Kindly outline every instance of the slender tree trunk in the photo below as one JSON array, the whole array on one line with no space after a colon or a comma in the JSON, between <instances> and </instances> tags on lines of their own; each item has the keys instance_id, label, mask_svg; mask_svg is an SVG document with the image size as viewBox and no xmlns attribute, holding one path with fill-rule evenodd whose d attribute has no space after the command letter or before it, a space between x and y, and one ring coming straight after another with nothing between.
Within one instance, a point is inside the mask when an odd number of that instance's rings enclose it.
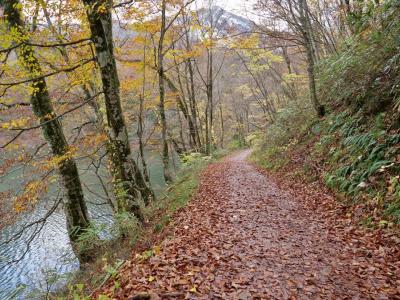
<instances>
[{"instance_id":1,"label":"slender tree trunk","mask_svg":"<svg viewBox=\"0 0 400 300\"><path fill-rule=\"evenodd\" d=\"M143 134L143 102L144 100L142 95L140 95L139 98L139 104L138 123L138 127L137 132L139 143L139 153L141 160L143 171L143 175L146 182L150 187L150 179L149 175L146 161L144 153ZM147 200L145 203L147 206L149 203Z\"/></svg>"},{"instance_id":2,"label":"slender tree trunk","mask_svg":"<svg viewBox=\"0 0 400 300\"><path fill-rule=\"evenodd\" d=\"M307 70L309 82L309 89L311 101L319 117L323 117L325 114L325 106L321 105L316 94L316 87L314 70L315 68L315 57L314 48L312 44L312 37L310 34L311 27L310 29L309 19L306 17L306 13L307 5L306 0L299 0L299 8L301 28L304 42L304 46L306 51L307 61Z\"/></svg>"},{"instance_id":3,"label":"slender tree trunk","mask_svg":"<svg viewBox=\"0 0 400 300\"><path fill-rule=\"evenodd\" d=\"M198 123L197 121L198 119L197 110L196 97L195 93L194 74L193 68L190 58L187 63L189 75L189 84L190 82L189 97L190 107L192 118L192 123L193 123L196 134L197 147L200 149L201 147L201 142Z\"/></svg>"},{"instance_id":4,"label":"slender tree trunk","mask_svg":"<svg viewBox=\"0 0 400 300\"><path fill-rule=\"evenodd\" d=\"M237 131L238 138L240 146L245 146L245 141L244 134L243 129L244 131L244 124L243 119L242 112L238 112L240 113L236 113Z\"/></svg>"},{"instance_id":5,"label":"slender tree trunk","mask_svg":"<svg viewBox=\"0 0 400 300\"><path fill-rule=\"evenodd\" d=\"M314 32L310 18L310 13L308 5L307 0L303 0L304 10L304 17L306 26L306 30L307 30L310 42L311 48L312 46L312 50L311 52L313 56L314 64L318 63L320 59L319 48L321 47L317 47L316 42L316 40ZM319 3L318 1L317 4Z\"/></svg>"},{"instance_id":6,"label":"slender tree trunk","mask_svg":"<svg viewBox=\"0 0 400 300\"><path fill-rule=\"evenodd\" d=\"M201 149L202 146L201 141L198 122L198 118L197 109L195 89L194 76L194 72L191 57L185 63L185 71L187 71L189 76L186 76L190 79L186 81L186 83L188 94L189 102L191 117L195 132L196 138L196 143L197 149ZM185 28L185 46L187 51L192 51L191 45L191 41L189 37L189 29ZM188 21L188 19L185 20Z\"/></svg>"},{"instance_id":7,"label":"slender tree trunk","mask_svg":"<svg viewBox=\"0 0 400 300\"><path fill-rule=\"evenodd\" d=\"M182 90L182 85L178 76L178 80L181 88L181 93L169 77L164 73L163 74L164 80L166 81L169 88L176 96L177 103L179 110L181 110L183 114L185 119L188 123L189 131L189 140L196 145L196 131L188 110L188 108L185 100L183 91Z\"/></svg>"},{"instance_id":8,"label":"slender tree trunk","mask_svg":"<svg viewBox=\"0 0 400 300\"><path fill-rule=\"evenodd\" d=\"M210 149L209 144L210 146L209 124L209 108L210 102L209 104L209 99L207 96L207 102L205 110L205 148L204 150L207 156L208 155L210 154Z\"/></svg>"},{"instance_id":9,"label":"slender tree trunk","mask_svg":"<svg viewBox=\"0 0 400 300\"><path fill-rule=\"evenodd\" d=\"M30 100L34 114L43 125L41 126L43 134L52 151L53 156L59 160L58 165L58 169L62 185L65 190L64 202L68 233L78 257L84 260L88 259L87 253L83 253L75 246L81 236L90 225L88 211L86 205L77 167L71 153L63 131L62 125L53 108L46 82L43 78L32 80L31 86L34 91ZM19 8L19 1L16 0L4 1L4 12L11 30L18 32L17 43L27 40L27 33L26 33ZM32 78L37 78L41 76L42 70L32 47L27 45L21 45L17 50L17 55L20 62Z\"/></svg>"},{"instance_id":10,"label":"slender tree trunk","mask_svg":"<svg viewBox=\"0 0 400 300\"><path fill-rule=\"evenodd\" d=\"M174 59L177 76L178 84L179 84L180 94L176 87L175 88L175 92L177 93L178 107L182 112L186 121L187 121L189 129L189 145L191 149L197 148L196 147L196 131L191 117L189 113L188 105L187 104L183 86L181 79L179 67L175 59ZM171 87L171 85L172 81L170 80L169 86ZM173 88L172 91L174 91ZM181 128L182 130L182 125Z\"/></svg>"},{"instance_id":11,"label":"slender tree trunk","mask_svg":"<svg viewBox=\"0 0 400 300\"><path fill-rule=\"evenodd\" d=\"M207 97L206 114L206 154L209 155L211 154L212 146L212 137L213 115L213 56L212 49L208 49L207 72L207 80L206 93Z\"/></svg>"},{"instance_id":12,"label":"slender tree trunk","mask_svg":"<svg viewBox=\"0 0 400 300\"><path fill-rule=\"evenodd\" d=\"M143 171L144 178L149 187L151 188L150 178L149 175L146 160L144 155L143 132L143 112L144 100L146 81L146 45L144 45L143 52L143 74L142 91L140 96L139 97L139 107L138 122L138 126L137 133L139 141L139 153L141 160ZM146 201L145 202L146 205L150 202Z\"/></svg>"},{"instance_id":13,"label":"slender tree trunk","mask_svg":"<svg viewBox=\"0 0 400 300\"><path fill-rule=\"evenodd\" d=\"M220 123L221 127L221 133L220 146L222 150L224 147L224 122L223 115L222 104L220 101L219 105L220 119L221 125Z\"/></svg>"},{"instance_id":14,"label":"slender tree trunk","mask_svg":"<svg viewBox=\"0 0 400 300\"><path fill-rule=\"evenodd\" d=\"M166 28L166 5L165 0L162 0L162 10L161 23L160 36L157 55L158 59L157 63L159 84L159 94L160 98L159 103L159 110L161 126L162 144L162 157L164 176L165 182L168 183L172 182L172 179L169 168L169 154L168 147L167 124L165 110L165 94L164 77L164 73L163 58L164 60L163 46Z\"/></svg>"},{"instance_id":15,"label":"slender tree trunk","mask_svg":"<svg viewBox=\"0 0 400 300\"><path fill-rule=\"evenodd\" d=\"M111 1L105 0L82 0L87 9L87 13L92 39L95 45L97 60L99 66L105 99L105 106L108 125L109 149L111 160L113 179L119 187L115 193L117 200L117 206L119 211L131 211L139 220L144 221L138 200L140 193L144 199L153 199L153 193L146 183L132 156L131 149L129 143L128 134L122 110L119 92L119 82L113 50L112 30Z\"/></svg>"},{"instance_id":16,"label":"slender tree trunk","mask_svg":"<svg viewBox=\"0 0 400 300\"><path fill-rule=\"evenodd\" d=\"M247 131L246 134L249 134L250 133L250 129L249 114L249 110L250 109L246 108L245 113L246 118L247 128L246 127Z\"/></svg>"},{"instance_id":17,"label":"slender tree trunk","mask_svg":"<svg viewBox=\"0 0 400 300\"><path fill-rule=\"evenodd\" d=\"M179 109L177 109L177 113L179 122L179 134L182 147L179 147L183 150L183 154L187 153L187 150L185 141L183 131L183 124L181 116ZM190 141L190 137L189 135L189 139Z\"/></svg>"},{"instance_id":18,"label":"slender tree trunk","mask_svg":"<svg viewBox=\"0 0 400 300\"><path fill-rule=\"evenodd\" d=\"M201 143L202 147L203 146L206 144L206 140L204 135L204 131L203 128L205 127L201 118L200 117L200 113L199 108L196 102L196 107L195 107L197 114L199 117L199 127L200 131L199 132L199 136Z\"/></svg>"},{"instance_id":19,"label":"slender tree trunk","mask_svg":"<svg viewBox=\"0 0 400 300\"><path fill-rule=\"evenodd\" d=\"M291 61L288 53L287 46L282 46L282 53L288 70L288 74L293 74ZM292 96L291 98L296 101L297 100L297 96L295 84L292 80L289 84Z\"/></svg>"}]
</instances>

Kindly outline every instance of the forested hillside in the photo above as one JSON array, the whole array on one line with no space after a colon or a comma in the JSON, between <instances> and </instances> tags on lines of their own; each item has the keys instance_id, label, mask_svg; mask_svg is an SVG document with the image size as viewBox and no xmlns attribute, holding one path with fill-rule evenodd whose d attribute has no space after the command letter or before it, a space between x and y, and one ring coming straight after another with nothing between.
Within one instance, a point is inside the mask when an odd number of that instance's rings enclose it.
<instances>
[{"instance_id":1,"label":"forested hillside","mask_svg":"<svg viewBox=\"0 0 400 300\"><path fill-rule=\"evenodd\" d=\"M330 54L320 58L315 66L316 95L325 105L326 116L322 119L313 117L312 109L304 109L304 104L290 103L277 113L275 122L267 126L265 135L255 141L259 146L254 156L261 164L275 170L289 167L293 176L298 177L310 182L319 179L335 192L339 200L348 205L358 205L354 214L369 226L392 226L399 223L399 156L400 130L399 115L400 111L399 92L399 40L400 28L398 2L385 2L381 7L370 6L360 11L349 10L348 35L345 39L334 45L334 51ZM293 172L294 164L297 168Z\"/></svg>"},{"instance_id":2,"label":"forested hillside","mask_svg":"<svg viewBox=\"0 0 400 300\"><path fill-rule=\"evenodd\" d=\"M367 298L394 299L400 295L399 284L400 162L400 3L396 0L255 0L242 3L194 0L81 0L0 0L0 299L218 299Z\"/></svg>"}]
</instances>

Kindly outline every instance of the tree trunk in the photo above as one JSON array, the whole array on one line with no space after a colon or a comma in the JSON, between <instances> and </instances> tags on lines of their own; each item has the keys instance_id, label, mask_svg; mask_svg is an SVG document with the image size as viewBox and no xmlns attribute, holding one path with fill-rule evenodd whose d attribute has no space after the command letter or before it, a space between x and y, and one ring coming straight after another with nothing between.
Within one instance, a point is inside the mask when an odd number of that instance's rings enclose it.
<instances>
[{"instance_id":1,"label":"tree trunk","mask_svg":"<svg viewBox=\"0 0 400 300\"><path fill-rule=\"evenodd\" d=\"M106 134L106 130L104 124L104 117L102 112L100 108L99 99L93 99L87 104L93 109L94 115L94 119L93 121L97 129L100 134ZM85 96L85 100L91 99L96 92L96 86L94 82L96 74L92 70L93 76L93 80L87 83L83 83L79 86ZM48 26L52 31L58 42L62 43L63 41L52 21L49 13L46 6L46 3L42 2L43 3L39 3L42 7ZM114 213L116 212L115 205L112 199L107 191L100 175L96 174L104 191L107 196L107 200ZM70 63L70 59L68 53L64 47L60 47L59 50L64 60L67 64ZM115 183L113 180L112 185L114 186L113 190L116 191ZM109 145L106 147L109 148Z\"/></svg>"},{"instance_id":2,"label":"tree trunk","mask_svg":"<svg viewBox=\"0 0 400 300\"><path fill-rule=\"evenodd\" d=\"M162 157L164 176L165 182L168 183L172 182L172 179L169 168L169 156L168 145L167 126L165 110L165 94L164 77L164 73L163 58L164 60L163 46L166 28L166 5L165 0L162 0L162 10L161 23L160 36L157 55L158 59L157 63L159 84L159 94L160 98L159 103L159 110L161 126L162 144Z\"/></svg>"},{"instance_id":3,"label":"tree trunk","mask_svg":"<svg viewBox=\"0 0 400 300\"><path fill-rule=\"evenodd\" d=\"M143 132L143 113L144 99L146 83L146 64L145 66L146 58L146 45L144 45L143 52L143 73L142 92L140 96L139 97L139 107L138 122L138 126L137 133L139 141L139 152L143 169L143 172L144 178L146 182L149 186L151 189L150 179L147 166L146 160L144 155ZM149 202L150 201L145 201L146 206Z\"/></svg>"},{"instance_id":4,"label":"tree trunk","mask_svg":"<svg viewBox=\"0 0 400 300\"><path fill-rule=\"evenodd\" d=\"M196 140L197 148L201 150L201 140L199 131L199 127L197 121L198 117L197 110L196 99L194 79L194 73L193 69L192 60L189 58L185 63L186 68L189 74L189 81L187 81L187 85L188 95L190 105L191 117L192 121L196 134ZM189 34L189 30L186 29L185 38L186 46L185 44L187 52L192 50L191 48Z\"/></svg>"},{"instance_id":5,"label":"tree trunk","mask_svg":"<svg viewBox=\"0 0 400 300\"><path fill-rule=\"evenodd\" d=\"M139 192L146 201L153 198L153 193L146 183L132 156L128 138L128 134L122 110L119 92L119 82L113 50L112 30L111 1L103 0L82 0L87 9L87 13L92 39L94 43L103 86L105 101L106 114L108 123L109 151L111 158L113 180L117 185L117 191L114 192L117 199L117 206L119 211L131 211L139 220L143 221L143 216L138 202Z\"/></svg>"},{"instance_id":6,"label":"tree trunk","mask_svg":"<svg viewBox=\"0 0 400 300\"><path fill-rule=\"evenodd\" d=\"M179 109L177 109L177 113L179 122L179 130L180 142L182 146L182 147L179 148L182 149L184 155L185 154L187 153L187 150L184 137L183 130L183 124L181 116ZM182 154L180 153L178 152L178 154ZM189 138L190 140L190 137Z\"/></svg>"},{"instance_id":7,"label":"tree trunk","mask_svg":"<svg viewBox=\"0 0 400 300\"><path fill-rule=\"evenodd\" d=\"M312 37L310 34L310 29L311 31L310 25L309 18L306 17L306 13L307 5L306 0L299 0L299 8L301 28L304 42L304 46L306 51L307 61L307 70L309 82L309 86L310 98L315 110L316 110L318 117L323 117L325 114L325 106L321 105L317 97L316 92L316 87L314 70L315 66L315 57L314 48L312 42Z\"/></svg>"},{"instance_id":8,"label":"tree trunk","mask_svg":"<svg viewBox=\"0 0 400 300\"><path fill-rule=\"evenodd\" d=\"M179 67L174 57L174 59L175 67L177 75L177 79L179 85L180 93L176 87L175 88L175 92L177 93L178 107L182 112L188 124L189 130L189 145L191 149L195 149L196 147L196 131L191 117L189 113L188 105L187 104L183 86L181 79ZM169 84L168 82L171 89L170 83L172 84L171 80ZM173 88L172 91L174 91Z\"/></svg>"},{"instance_id":9,"label":"tree trunk","mask_svg":"<svg viewBox=\"0 0 400 300\"><path fill-rule=\"evenodd\" d=\"M84 260L88 259L87 254L80 251L76 244L81 236L90 225L88 211L86 205L77 167L71 153L63 131L62 125L54 111L45 79L33 79L32 80L31 88L35 91L31 96L30 102L34 113L42 125L43 134L52 151L53 156L59 160L58 164L58 169L62 185L65 190L64 200L68 234L73 244L75 251L80 258ZM18 33L18 43L22 40L26 41L27 35L18 6L19 2L16 0L5 1L4 12L9 24L10 28ZM23 66L32 78L37 78L41 76L42 70L32 47L27 45L21 45L17 50L18 59Z\"/></svg>"},{"instance_id":10,"label":"tree trunk","mask_svg":"<svg viewBox=\"0 0 400 300\"><path fill-rule=\"evenodd\" d=\"M195 147L197 143L196 142L196 130L191 117L189 113L187 105L185 100L181 82L180 81L179 74L178 77L179 83L181 90L180 92L178 89L169 77L164 73L163 72L164 79L167 83L169 88L176 96L177 103L179 110L181 110L183 114L185 119L188 123L189 131L189 136L190 144Z\"/></svg>"},{"instance_id":11,"label":"tree trunk","mask_svg":"<svg viewBox=\"0 0 400 300\"><path fill-rule=\"evenodd\" d=\"M292 68L292 64L288 53L287 46L283 46L281 47L283 56L288 70L288 74L290 75L293 74ZM295 102L297 99L297 94L295 84L292 79L289 84L290 89L291 91L292 97L289 98L292 98Z\"/></svg>"},{"instance_id":12,"label":"tree trunk","mask_svg":"<svg viewBox=\"0 0 400 300\"><path fill-rule=\"evenodd\" d=\"M150 186L150 179L144 154L143 133L143 104L144 98L143 100L143 95L140 95L139 98L140 103L139 104L138 125L137 133L139 141L139 153L141 160L143 171L144 178L148 185ZM145 202L146 205L150 204L148 203L150 202Z\"/></svg>"},{"instance_id":13,"label":"tree trunk","mask_svg":"<svg viewBox=\"0 0 400 300\"><path fill-rule=\"evenodd\" d=\"M221 127L221 133L220 146L222 150L224 147L224 124L223 115L222 104L220 101L219 105L220 119L221 125L220 123Z\"/></svg>"},{"instance_id":14,"label":"tree trunk","mask_svg":"<svg viewBox=\"0 0 400 300\"><path fill-rule=\"evenodd\" d=\"M209 144L210 146L209 124L209 99L207 96L207 102L205 110L205 148L204 150L206 155L209 155L210 153L210 149Z\"/></svg>"},{"instance_id":15,"label":"tree trunk","mask_svg":"<svg viewBox=\"0 0 400 300\"><path fill-rule=\"evenodd\" d=\"M187 63L189 75L189 81L190 85L189 94L189 98L191 114L192 122L193 123L196 134L197 148L200 149L201 147L201 142L198 123L197 122L198 117L197 114L197 108L195 91L194 78L194 73L192 64L190 58Z\"/></svg>"},{"instance_id":16,"label":"tree trunk","mask_svg":"<svg viewBox=\"0 0 400 300\"><path fill-rule=\"evenodd\" d=\"M212 150L212 138L213 116L213 56L212 49L208 49L207 72L207 80L206 93L207 97L206 114L206 155L210 155Z\"/></svg>"}]
</instances>

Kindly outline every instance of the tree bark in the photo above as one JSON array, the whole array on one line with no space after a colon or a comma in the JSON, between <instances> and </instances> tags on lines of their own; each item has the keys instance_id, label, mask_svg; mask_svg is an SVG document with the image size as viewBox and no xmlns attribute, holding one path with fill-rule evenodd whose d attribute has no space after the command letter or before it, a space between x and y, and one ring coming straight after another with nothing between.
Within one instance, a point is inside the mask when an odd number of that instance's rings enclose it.
<instances>
[{"instance_id":1,"label":"tree bark","mask_svg":"<svg viewBox=\"0 0 400 300\"><path fill-rule=\"evenodd\" d=\"M140 156L143 169L143 173L145 181L150 185L150 179L148 171L147 166L146 160L144 154L143 133L143 104L144 98L143 100L143 95L140 95L139 98L140 103L139 104L138 125L137 133L139 141L139 154ZM147 203L145 202L146 205L150 203L147 202Z\"/></svg>"},{"instance_id":2,"label":"tree bark","mask_svg":"<svg viewBox=\"0 0 400 300\"><path fill-rule=\"evenodd\" d=\"M144 99L146 83L146 64L145 66L146 58L146 45L144 45L143 52L143 74L142 91L140 95L139 96L139 107L138 122L138 126L137 133L139 141L139 152L142 164L144 178L147 183L151 189L150 179L147 166L146 160L144 154L143 131L143 119ZM146 205L150 202L146 201L145 203Z\"/></svg>"},{"instance_id":3,"label":"tree bark","mask_svg":"<svg viewBox=\"0 0 400 300\"><path fill-rule=\"evenodd\" d=\"M306 50L307 62L307 70L309 82L309 89L311 101L317 113L318 117L323 117L325 114L325 106L321 105L316 94L315 71L315 56L311 32L311 25L308 17L306 16L307 12L307 4L306 0L299 0L299 10L301 27L305 50Z\"/></svg>"},{"instance_id":4,"label":"tree bark","mask_svg":"<svg viewBox=\"0 0 400 300\"><path fill-rule=\"evenodd\" d=\"M195 149L197 144L196 139L196 131L191 117L189 113L189 109L187 104L184 90L183 85L181 80L180 69L174 57L175 68L177 74L177 78L179 86L179 92L175 86L175 88L177 93L178 107L182 112L188 125L189 129L189 145L191 149Z\"/></svg>"},{"instance_id":5,"label":"tree bark","mask_svg":"<svg viewBox=\"0 0 400 300\"><path fill-rule=\"evenodd\" d=\"M201 141L200 137L199 128L197 121L198 120L197 111L197 106L195 90L193 65L190 59L188 62L188 67L190 82L190 92L191 90L189 101L190 99L192 117L194 125L196 131L197 145L199 149L201 146Z\"/></svg>"},{"instance_id":6,"label":"tree bark","mask_svg":"<svg viewBox=\"0 0 400 300\"><path fill-rule=\"evenodd\" d=\"M108 125L109 149L111 160L113 179L117 186L115 193L117 200L117 207L120 212L125 211L131 212L141 221L143 221L143 217L138 200L140 194L147 201L153 198L153 194L151 190L145 182L141 173L132 156L131 149L129 144L128 133L122 110L119 89L119 82L113 49L112 30L112 18L111 14L112 2L107 0L82 0L86 7L89 24L91 32L91 38L94 43L104 92L106 113Z\"/></svg>"},{"instance_id":7,"label":"tree bark","mask_svg":"<svg viewBox=\"0 0 400 300\"><path fill-rule=\"evenodd\" d=\"M207 61L207 79L206 90L207 100L205 118L206 116L206 155L210 155L212 148L212 138L213 116L213 56L212 49L207 49L208 58Z\"/></svg>"},{"instance_id":8,"label":"tree bark","mask_svg":"<svg viewBox=\"0 0 400 300\"><path fill-rule=\"evenodd\" d=\"M179 90L169 77L164 73L163 72L164 80L166 81L169 88L172 92L174 92L177 102L178 107L182 112L186 121L188 122L189 132L189 136L190 144L195 147L197 143L196 142L196 130L191 117L189 113L187 105L185 100L183 91L179 76L179 73L178 75L178 79L180 86L180 90Z\"/></svg>"},{"instance_id":9,"label":"tree bark","mask_svg":"<svg viewBox=\"0 0 400 300\"><path fill-rule=\"evenodd\" d=\"M83 253L76 244L82 235L90 225L88 211L86 205L78 171L75 161L70 153L70 149L63 131L62 125L53 108L45 79L41 78L32 80L31 86L34 91L31 97L30 101L34 114L43 125L41 126L43 134L52 151L53 156L59 160L58 165L58 170L62 185L65 190L64 200L68 234L74 247L74 250L80 259L87 260L87 253ZM19 1L16 0L4 1L4 12L10 29L18 33L15 42L19 43L28 40L27 35L19 8ZM21 45L17 50L17 56L19 61L31 76L33 78L41 77L42 70L32 47L27 45Z\"/></svg>"},{"instance_id":10,"label":"tree bark","mask_svg":"<svg viewBox=\"0 0 400 300\"><path fill-rule=\"evenodd\" d=\"M162 0L162 8L160 36L158 47L157 56L157 64L159 87L159 110L161 126L162 142L162 157L164 176L165 182L168 183L172 182L172 179L169 168L169 156L168 145L167 126L165 110L165 97L164 74L164 69L163 62L164 58L163 47L164 39L166 31L166 5L165 0Z\"/></svg>"},{"instance_id":11,"label":"tree bark","mask_svg":"<svg viewBox=\"0 0 400 300\"><path fill-rule=\"evenodd\" d=\"M224 126L223 111L222 106L221 99L219 96L219 105L220 121L221 134L220 141L220 146L222 150L224 147Z\"/></svg>"},{"instance_id":12,"label":"tree bark","mask_svg":"<svg viewBox=\"0 0 400 300\"><path fill-rule=\"evenodd\" d=\"M195 89L194 78L194 72L192 62L193 61L189 58L185 63L185 70L187 69L189 80L188 82L187 80L187 85L188 95L190 107L191 117L195 132L197 148L201 149L202 145L201 144L201 140L199 131L199 127L197 121L198 118L197 113L197 109ZM192 50L189 37L189 31L186 27L185 36L186 48L187 52Z\"/></svg>"},{"instance_id":13,"label":"tree bark","mask_svg":"<svg viewBox=\"0 0 400 300\"><path fill-rule=\"evenodd\" d=\"M283 56L288 70L288 74L290 75L293 74L292 68L292 64L289 56L287 46L283 46L281 47ZM297 99L297 94L295 84L292 79L291 82L289 84L292 96L293 96L292 100L296 101Z\"/></svg>"}]
</instances>

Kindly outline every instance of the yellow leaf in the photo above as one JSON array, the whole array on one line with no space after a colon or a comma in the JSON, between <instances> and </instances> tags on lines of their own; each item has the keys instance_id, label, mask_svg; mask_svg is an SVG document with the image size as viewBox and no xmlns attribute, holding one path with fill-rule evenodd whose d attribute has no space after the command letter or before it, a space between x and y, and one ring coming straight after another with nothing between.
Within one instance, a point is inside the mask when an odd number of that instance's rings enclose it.
<instances>
[{"instance_id":1,"label":"yellow leaf","mask_svg":"<svg viewBox=\"0 0 400 300\"><path fill-rule=\"evenodd\" d=\"M147 282L151 282L155 280L155 277L154 277L150 275L147 280L149 281Z\"/></svg>"},{"instance_id":2,"label":"yellow leaf","mask_svg":"<svg viewBox=\"0 0 400 300\"><path fill-rule=\"evenodd\" d=\"M161 252L161 247L159 246L154 246L153 249L154 254L157 255Z\"/></svg>"},{"instance_id":3,"label":"yellow leaf","mask_svg":"<svg viewBox=\"0 0 400 300\"><path fill-rule=\"evenodd\" d=\"M193 293L196 293L197 291L197 290L196 286L193 286L189 291Z\"/></svg>"}]
</instances>

